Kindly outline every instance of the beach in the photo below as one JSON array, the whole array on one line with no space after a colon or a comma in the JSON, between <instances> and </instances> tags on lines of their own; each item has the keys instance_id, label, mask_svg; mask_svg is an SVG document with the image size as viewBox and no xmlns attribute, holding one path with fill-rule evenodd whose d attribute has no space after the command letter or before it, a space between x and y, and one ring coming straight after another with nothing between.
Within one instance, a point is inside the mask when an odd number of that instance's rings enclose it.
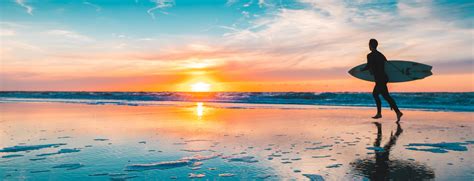
<instances>
[{"instance_id":1,"label":"beach","mask_svg":"<svg viewBox=\"0 0 474 181\"><path fill-rule=\"evenodd\" d=\"M409 181L413 180L474 181L474 26L474 1L458 0L377 1L257 0L84 0L77 1L0 0L0 133L0 181L106 181L218 180L255 181L265 180L286 181L300 180L319 181Z\"/></svg>"},{"instance_id":2,"label":"beach","mask_svg":"<svg viewBox=\"0 0 474 181\"><path fill-rule=\"evenodd\" d=\"M153 105L135 105L97 104L26 101L12 102L0 102L0 180L106 180L110 179L135 180L184 180L188 179L219 180L361 180L381 178L401 179L470 180L474 177L474 124L472 112L454 112L415 110L403 110L404 116L397 126L394 113L384 108L382 119L374 120L370 118L375 112L375 108L361 107L255 104L164 101Z\"/></svg>"}]
</instances>

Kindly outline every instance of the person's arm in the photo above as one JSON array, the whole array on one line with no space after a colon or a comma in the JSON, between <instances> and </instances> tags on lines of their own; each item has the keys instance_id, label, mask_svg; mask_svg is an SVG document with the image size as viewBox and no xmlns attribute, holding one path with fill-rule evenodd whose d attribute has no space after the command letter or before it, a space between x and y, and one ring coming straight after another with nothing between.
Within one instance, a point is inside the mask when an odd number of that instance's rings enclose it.
<instances>
[{"instance_id":1,"label":"person's arm","mask_svg":"<svg viewBox=\"0 0 474 181\"><path fill-rule=\"evenodd\" d=\"M371 62L370 60L369 62L369 55L367 55L367 62L366 66L360 69L360 71L364 71L369 70L369 67L371 66L369 66Z\"/></svg>"}]
</instances>

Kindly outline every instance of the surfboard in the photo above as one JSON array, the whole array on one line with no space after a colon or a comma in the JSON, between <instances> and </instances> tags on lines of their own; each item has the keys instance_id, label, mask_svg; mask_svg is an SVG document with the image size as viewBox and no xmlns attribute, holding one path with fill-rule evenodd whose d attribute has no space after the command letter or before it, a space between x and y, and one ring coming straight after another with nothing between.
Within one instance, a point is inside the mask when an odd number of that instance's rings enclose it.
<instances>
[{"instance_id":1,"label":"surfboard","mask_svg":"<svg viewBox=\"0 0 474 181\"><path fill-rule=\"evenodd\" d=\"M389 81L394 83L399 82L405 82L417 80L425 78L432 75L431 68L432 70L432 66L416 62L399 60L390 60L385 63L385 71L388 77ZM349 70L349 74L359 79L365 80L367 81L374 82L374 76L368 70L364 71L360 70L368 64L361 64Z\"/></svg>"}]
</instances>

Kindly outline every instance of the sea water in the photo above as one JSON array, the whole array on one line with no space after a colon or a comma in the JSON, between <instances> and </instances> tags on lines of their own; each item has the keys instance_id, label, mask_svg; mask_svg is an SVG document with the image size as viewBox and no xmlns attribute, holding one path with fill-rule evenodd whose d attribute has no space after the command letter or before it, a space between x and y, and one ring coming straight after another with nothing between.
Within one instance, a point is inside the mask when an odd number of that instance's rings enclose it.
<instances>
[{"instance_id":1,"label":"sea water","mask_svg":"<svg viewBox=\"0 0 474 181\"><path fill-rule=\"evenodd\" d=\"M321 93L307 92L200 92L107 92L33 92L5 91L0 93L0 101L30 101L53 102L67 102L93 104L143 105L150 104L161 101L211 102L232 103L271 104L287 104L310 105L343 106L360 106L365 107L370 106L374 106L374 101L371 93L337 92L325 92ZM451 93L447 92L425 92L421 93L391 93L400 108L418 109L436 111L451 111L474 112L474 92ZM385 101L382 101L384 107L388 106Z\"/></svg>"}]
</instances>

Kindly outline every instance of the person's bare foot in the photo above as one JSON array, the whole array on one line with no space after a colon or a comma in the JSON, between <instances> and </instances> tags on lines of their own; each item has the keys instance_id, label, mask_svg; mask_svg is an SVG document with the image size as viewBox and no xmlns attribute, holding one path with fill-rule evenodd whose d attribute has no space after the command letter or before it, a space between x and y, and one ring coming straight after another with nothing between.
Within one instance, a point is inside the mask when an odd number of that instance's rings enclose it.
<instances>
[{"instance_id":1,"label":"person's bare foot","mask_svg":"<svg viewBox=\"0 0 474 181\"><path fill-rule=\"evenodd\" d=\"M376 119L382 118L382 115L381 114L377 114L371 118Z\"/></svg>"},{"instance_id":2,"label":"person's bare foot","mask_svg":"<svg viewBox=\"0 0 474 181\"><path fill-rule=\"evenodd\" d=\"M397 123L400 122L401 118L403 115L403 113L402 112L398 112L396 113L397 117Z\"/></svg>"}]
</instances>

